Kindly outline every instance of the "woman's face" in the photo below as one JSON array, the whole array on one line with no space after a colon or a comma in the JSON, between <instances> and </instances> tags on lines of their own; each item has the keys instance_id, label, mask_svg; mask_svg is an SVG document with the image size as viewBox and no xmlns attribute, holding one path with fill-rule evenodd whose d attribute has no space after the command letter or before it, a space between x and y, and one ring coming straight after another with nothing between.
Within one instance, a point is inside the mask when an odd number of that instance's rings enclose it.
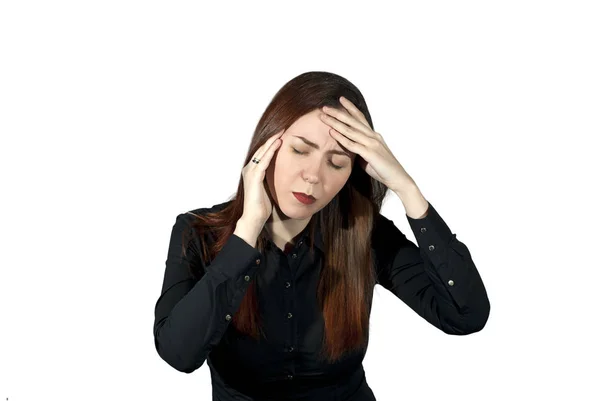
<instances>
[{"instance_id":1,"label":"woman's face","mask_svg":"<svg viewBox=\"0 0 600 401\"><path fill-rule=\"evenodd\" d=\"M349 178L356 155L345 148L329 134L330 126L326 124L320 119L320 115L325 114L319 109L315 109L296 120L281 136L282 143L275 153L266 173L267 184L272 195L283 214L290 218L297 219L307 219L327 205L343 187ZM302 204L292 193L299 192L314 196L317 200L311 204ZM341 153L331 153L333 151Z\"/></svg>"}]
</instances>

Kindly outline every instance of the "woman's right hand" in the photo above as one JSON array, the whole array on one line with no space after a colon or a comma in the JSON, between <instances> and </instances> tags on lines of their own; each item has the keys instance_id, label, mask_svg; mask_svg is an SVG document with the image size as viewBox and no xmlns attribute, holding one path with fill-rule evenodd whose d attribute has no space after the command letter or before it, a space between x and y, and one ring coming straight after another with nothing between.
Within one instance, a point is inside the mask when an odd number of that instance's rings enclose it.
<instances>
[{"instance_id":1,"label":"woman's right hand","mask_svg":"<svg viewBox=\"0 0 600 401\"><path fill-rule=\"evenodd\" d=\"M265 181L266 171L269 166L275 151L281 145L282 141L280 138L283 133L283 131L268 139L255 153L248 164L242 169L242 173L244 189L244 208L242 218L251 222L264 225L272 214L273 206L267 193ZM255 158L260 159L259 164L251 161Z\"/></svg>"}]
</instances>

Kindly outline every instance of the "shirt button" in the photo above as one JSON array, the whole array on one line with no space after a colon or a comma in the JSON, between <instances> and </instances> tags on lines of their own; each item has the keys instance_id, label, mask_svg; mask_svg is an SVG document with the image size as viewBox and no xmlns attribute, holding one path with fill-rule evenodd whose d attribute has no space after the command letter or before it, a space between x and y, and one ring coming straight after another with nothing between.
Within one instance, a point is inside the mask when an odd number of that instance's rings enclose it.
<instances>
[{"instance_id":1,"label":"shirt button","mask_svg":"<svg viewBox=\"0 0 600 401\"><path fill-rule=\"evenodd\" d=\"M293 259L297 258L297 254L295 253L293 253L292 256Z\"/></svg>"},{"instance_id":2,"label":"shirt button","mask_svg":"<svg viewBox=\"0 0 600 401\"><path fill-rule=\"evenodd\" d=\"M247 283L250 279L250 278L247 274L244 278L246 282L247 280Z\"/></svg>"},{"instance_id":3,"label":"shirt button","mask_svg":"<svg viewBox=\"0 0 600 401\"><path fill-rule=\"evenodd\" d=\"M256 259L255 263L258 265L260 264L260 259Z\"/></svg>"},{"instance_id":4,"label":"shirt button","mask_svg":"<svg viewBox=\"0 0 600 401\"><path fill-rule=\"evenodd\" d=\"M292 285L291 284L290 282L286 282L285 285L286 288L288 288Z\"/></svg>"},{"instance_id":5,"label":"shirt button","mask_svg":"<svg viewBox=\"0 0 600 401\"><path fill-rule=\"evenodd\" d=\"M422 232L420 233L423 233L427 231L428 230L424 227L422 227L420 231Z\"/></svg>"},{"instance_id":6,"label":"shirt button","mask_svg":"<svg viewBox=\"0 0 600 401\"><path fill-rule=\"evenodd\" d=\"M299 241L298 245L302 245L303 241Z\"/></svg>"},{"instance_id":7,"label":"shirt button","mask_svg":"<svg viewBox=\"0 0 600 401\"><path fill-rule=\"evenodd\" d=\"M289 318L287 319L292 318L293 314L292 316L292 313L288 313L287 317Z\"/></svg>"},{"instance_id":8,"label":"shirt button","mask_svg":"<svg viewBox=\"0 0 600 401\"><path fill-rule=\"evenodd\" d=\"M293 375L287 375L287 379L289 380L293 379Z\"/></svg>"},{"instance_id":9,"label":"shirt button","mask_svg":"<svg viewBox=\"0 0 600 401\"><path fill-rule=\"evenodd\" d=\"M231 315L229 314L228 313L225 317L226 320L229 321L231 320Z\"/></svg>"},{"instance_id":10,"label":"shirt button","mask_svg":"<svg viewBox=\"0 0 600 401\"><path fill-rule=\"evenodd\" d=\"M454 281L453 280L449 280L448 283L448 285L453 286L454 285Z\"/></svg>"},{"instance_id":11,"label":"shirt button","mask_svg":"<svg viewBox=\"0 0 600 401\"><path fill-rule=\"evenodd\" d=\"M288 352L293 352L294 351L294 347L292 346L288 348Z\"/></svg>"},{"instance_id":12,"label":"shirt button","mask_svg":"<svg viewBox=\"0 0 600 401\"><path fill-rule=\"evenodd\" d=\"M433 251L435 249L434 245L430 245L429 248L430 251Z\"/></svg>"}]
</instances>

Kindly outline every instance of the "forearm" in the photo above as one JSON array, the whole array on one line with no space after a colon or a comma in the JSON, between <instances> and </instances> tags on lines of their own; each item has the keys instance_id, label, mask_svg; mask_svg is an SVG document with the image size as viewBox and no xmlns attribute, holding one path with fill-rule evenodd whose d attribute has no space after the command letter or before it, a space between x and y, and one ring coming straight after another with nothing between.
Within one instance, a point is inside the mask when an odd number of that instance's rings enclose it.
<instances>
[{"instance_id":1,"label":"forearm","mask_svg":"<svg viewBox=\"0 0 600 401\"><path fill-rule=\"evenodd\" d=\"M233 233L242 239L246 242L251 246L255 248L256 247L257 239L263 227L259 225L246 220L244 218L240 218L236 223L236 227Z\"/></svg>"},{"instance_id":2,"label":"forearm","mask_svg":"<svg viewBox=\"0 0 600 401\"><path fill-rule=\"evenodd\" d=\"M414 219L418 219L426 217L429 204L417 186L415 184L399 189L393 190L401 200L406 210L406 215Z\"/></svg>"},{"instance_id":3,"label":"forearm","mask_svg":"<svg viewBox=\"0 0 600 401\"><path fill-rule=\"evenodd\" d=\"M156 349L163 360L176 369L182 372L191 373L202 365L211 349L218 344L239 307L247 289L256 275L263 257L256 248L249 245L247 241L252 241L250 230L239 229L243 237L233 234L209 263L191 246L185 245L188 252L186 256L182 254L182 233L191 229L187 214L179 214L173 227L168 252L161 294L156 303L155 310L154 336ZM192 276L191 271L198 272L197 278ZM198 236L189 243L201 240Z\"/></svg>"}]
</instances>

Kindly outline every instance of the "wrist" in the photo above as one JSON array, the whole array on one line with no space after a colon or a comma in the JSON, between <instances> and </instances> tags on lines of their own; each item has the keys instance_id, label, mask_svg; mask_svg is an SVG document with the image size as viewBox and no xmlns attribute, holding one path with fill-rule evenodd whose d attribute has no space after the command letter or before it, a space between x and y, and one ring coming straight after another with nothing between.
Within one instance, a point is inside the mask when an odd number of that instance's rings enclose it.
<instances>
[{"instance_id":1,"label":"wrist","mask_svg":"<svg viewBox=\"0 0 600 401\"><path fill-rule=\"evenodd\" d=\"M245 218L241 218L237 221L235 229L233 233L247 242L251 246L255 247L259 235L262 229L263 225L253 220Z\"/></svg>"}]
</instances>

